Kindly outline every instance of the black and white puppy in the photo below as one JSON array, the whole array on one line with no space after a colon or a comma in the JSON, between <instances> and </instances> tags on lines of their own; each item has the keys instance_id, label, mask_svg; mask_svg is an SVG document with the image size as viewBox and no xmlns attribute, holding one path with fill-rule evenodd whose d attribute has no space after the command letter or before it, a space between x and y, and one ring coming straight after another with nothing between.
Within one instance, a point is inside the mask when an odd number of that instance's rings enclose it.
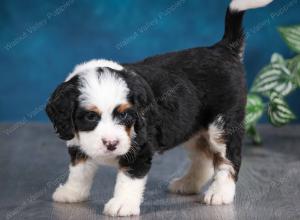
<instances>
[{"instance_id":1,"label":"black and white puppy","mask_svg":"<svg viewBox=\"0 0 300 220\"><path fill-rule=\"evenodd\" d=\"M56 202L80 202L88 198L94 175L98 165L111 165L119 168L113 197L105 204L104 213L113 216L126 216L139 214L148 172L149 172L153 155L157 152L162 152L182 144L188 149L191 160L191 166L185 175L171 182L169 188L170 192L188 194L200 192L203 186L211 180L208 189L204 192L203 203L214 205L231 203L234 199L236 183L241 162L241 148L243 136L243 125L246 100L246 88L243 65L241 61L243 57L244 37L242 26L242 19L245 10L264 6L273 0L233 0L227 10L224 35L221 41L210 47L200 47L154 56L133 64L120 64L106 60L94 60L78 65L62 84L53 93L46 108L47 113L61 139L66 140L71 160L70 173L66 183L58 187L52 196Z\"/></svg>"}]
</instances>

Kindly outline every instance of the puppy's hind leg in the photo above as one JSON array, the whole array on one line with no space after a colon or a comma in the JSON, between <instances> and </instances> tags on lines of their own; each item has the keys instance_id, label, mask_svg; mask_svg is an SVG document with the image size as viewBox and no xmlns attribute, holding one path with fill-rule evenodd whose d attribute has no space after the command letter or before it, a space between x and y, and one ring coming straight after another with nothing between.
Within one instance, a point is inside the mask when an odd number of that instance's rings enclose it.
<instances>
[{"instance_id":1,"label":"puppy's hind leg","mask_svg":"<svg viewBox=\"0 0 300 220\"><path fill-rule=\"evenodd\" d=\"M243 132L243 128L242 127L234 133L228 129L229 125L225 125L219 117L218 121L217 121L210 125L208 130L211 149L214 153L214 164L215 170L213 180L210 185L207 191L204 193L203 202L207 204L214 205L219 205L232 203L235 195L236 183L241 161L241 148Z\"/></svg>"},{"instance_id":2,"label":"puppy's hind leg","mask_svg":"<svg viewBox=\"0 0 300 220\"><path fill-rule=\"evenodd\" d=\"M200 192L202 187L210 180L214 173L213 159L213 155L209 150L209 144L205 136L207 132L201 131L201 132L189 140L188 142L184 143L185 148L188 150L190 159L191 159L191 164L188 170L184 176L180 178L176 178L172 180L169 186L169 191L173 193L188 194L195 194Z\"/></svg>"}]
</instances>

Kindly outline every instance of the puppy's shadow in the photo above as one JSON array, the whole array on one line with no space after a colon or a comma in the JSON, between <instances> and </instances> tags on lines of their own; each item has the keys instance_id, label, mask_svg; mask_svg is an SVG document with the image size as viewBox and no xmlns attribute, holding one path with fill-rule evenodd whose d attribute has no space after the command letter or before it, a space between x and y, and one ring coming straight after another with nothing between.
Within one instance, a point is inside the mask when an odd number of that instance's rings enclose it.
<instances>
[{"instance_id":1,"label":"puppy's shadow","mask_svg":"<svg viewBox=\"0 0 300 220\"><path fill-rule=\"evenodd\" d=\"M140 216L124 217L112 217L104 215L102 213L104 206L105 203L102 201L92 200L94 201L90 201L79 203L74 203L70 204L64 203L57 203L53 202L53 211L52 216L53 214L53 219L66 220L66 219L73 220L90 220L88 219L97 220L101 219L107 220L118 219L127 220L136 220L140 219Z\"/></svg>"},{"instance_id":2,"label":"puppy's shadow","mask_svg":"<svg viewBox=\"0 0 300 220\"><path fill-rule=\"evenodd\" d=\"M89 202L75 203L70 204L66 203L59 203L53 202L52 206L53 208L53 215L54 219L58 219L62 220L69 219L102 219L103 215L102 217L100 213L101 207L100 205L93 201L87 201Z\"/></svg>"},{"instance_id":3,"label":"puppy's shadow","mask_svg":"<svg viewBox=\"0 0 300 220\"><path fill-rule=\"evenodd\" d=\"M185 195L173 194L167 191L168 183L162 183L159 181L154 180L150 181L150 183L147 189L144 202L142 206L142 215L145 219L156 217L164 219L219 219L222 215L222 219L229 220L235 219L236 213L235 206L234 204L230 205L212 206L206 205L201 202L202 194L192 195Z\"/></svg>"}]
</instances>

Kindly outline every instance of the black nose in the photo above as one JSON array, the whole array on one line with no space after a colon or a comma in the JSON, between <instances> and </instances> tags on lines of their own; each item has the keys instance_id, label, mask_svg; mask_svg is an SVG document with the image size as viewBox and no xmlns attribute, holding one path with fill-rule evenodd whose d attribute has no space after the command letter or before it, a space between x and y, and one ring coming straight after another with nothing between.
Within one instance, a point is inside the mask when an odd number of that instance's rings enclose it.
<instances>
[{"instance_id":1,"label":"black nose","mask_svg":"<svg viewBox=\"0 0 300 220\"><path fill-rule=\"evenodd\" d=\"M118 145L119 141L117 140L112 140L102 139L103 144L106 146L109 151L113 151L115 150L117 145Z\"/></svg>"}]
</instances>

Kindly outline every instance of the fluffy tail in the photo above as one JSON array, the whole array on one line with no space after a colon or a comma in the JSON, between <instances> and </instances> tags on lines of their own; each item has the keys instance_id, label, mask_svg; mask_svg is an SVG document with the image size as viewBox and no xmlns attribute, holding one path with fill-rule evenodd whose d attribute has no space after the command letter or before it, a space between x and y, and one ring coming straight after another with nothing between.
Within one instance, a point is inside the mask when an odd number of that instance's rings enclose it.
<instances>
[{"instance_id":1,"label":"fluffy tail","mask_svg":"<svg viewBox=\"0 0 300 220\"><path fill-rule=\"evenodd\" d=\"M243 55L244 41L244 34L242 25L243 17L245 10L262 7L267 5L268 4L274 0L232 0L229 7L228 8L226 13L225 24L225 32L222 41L226 43L226 47L227 45L234 53L239 54L239 55L241 59Z\"/></svg>"}]
</instances>

